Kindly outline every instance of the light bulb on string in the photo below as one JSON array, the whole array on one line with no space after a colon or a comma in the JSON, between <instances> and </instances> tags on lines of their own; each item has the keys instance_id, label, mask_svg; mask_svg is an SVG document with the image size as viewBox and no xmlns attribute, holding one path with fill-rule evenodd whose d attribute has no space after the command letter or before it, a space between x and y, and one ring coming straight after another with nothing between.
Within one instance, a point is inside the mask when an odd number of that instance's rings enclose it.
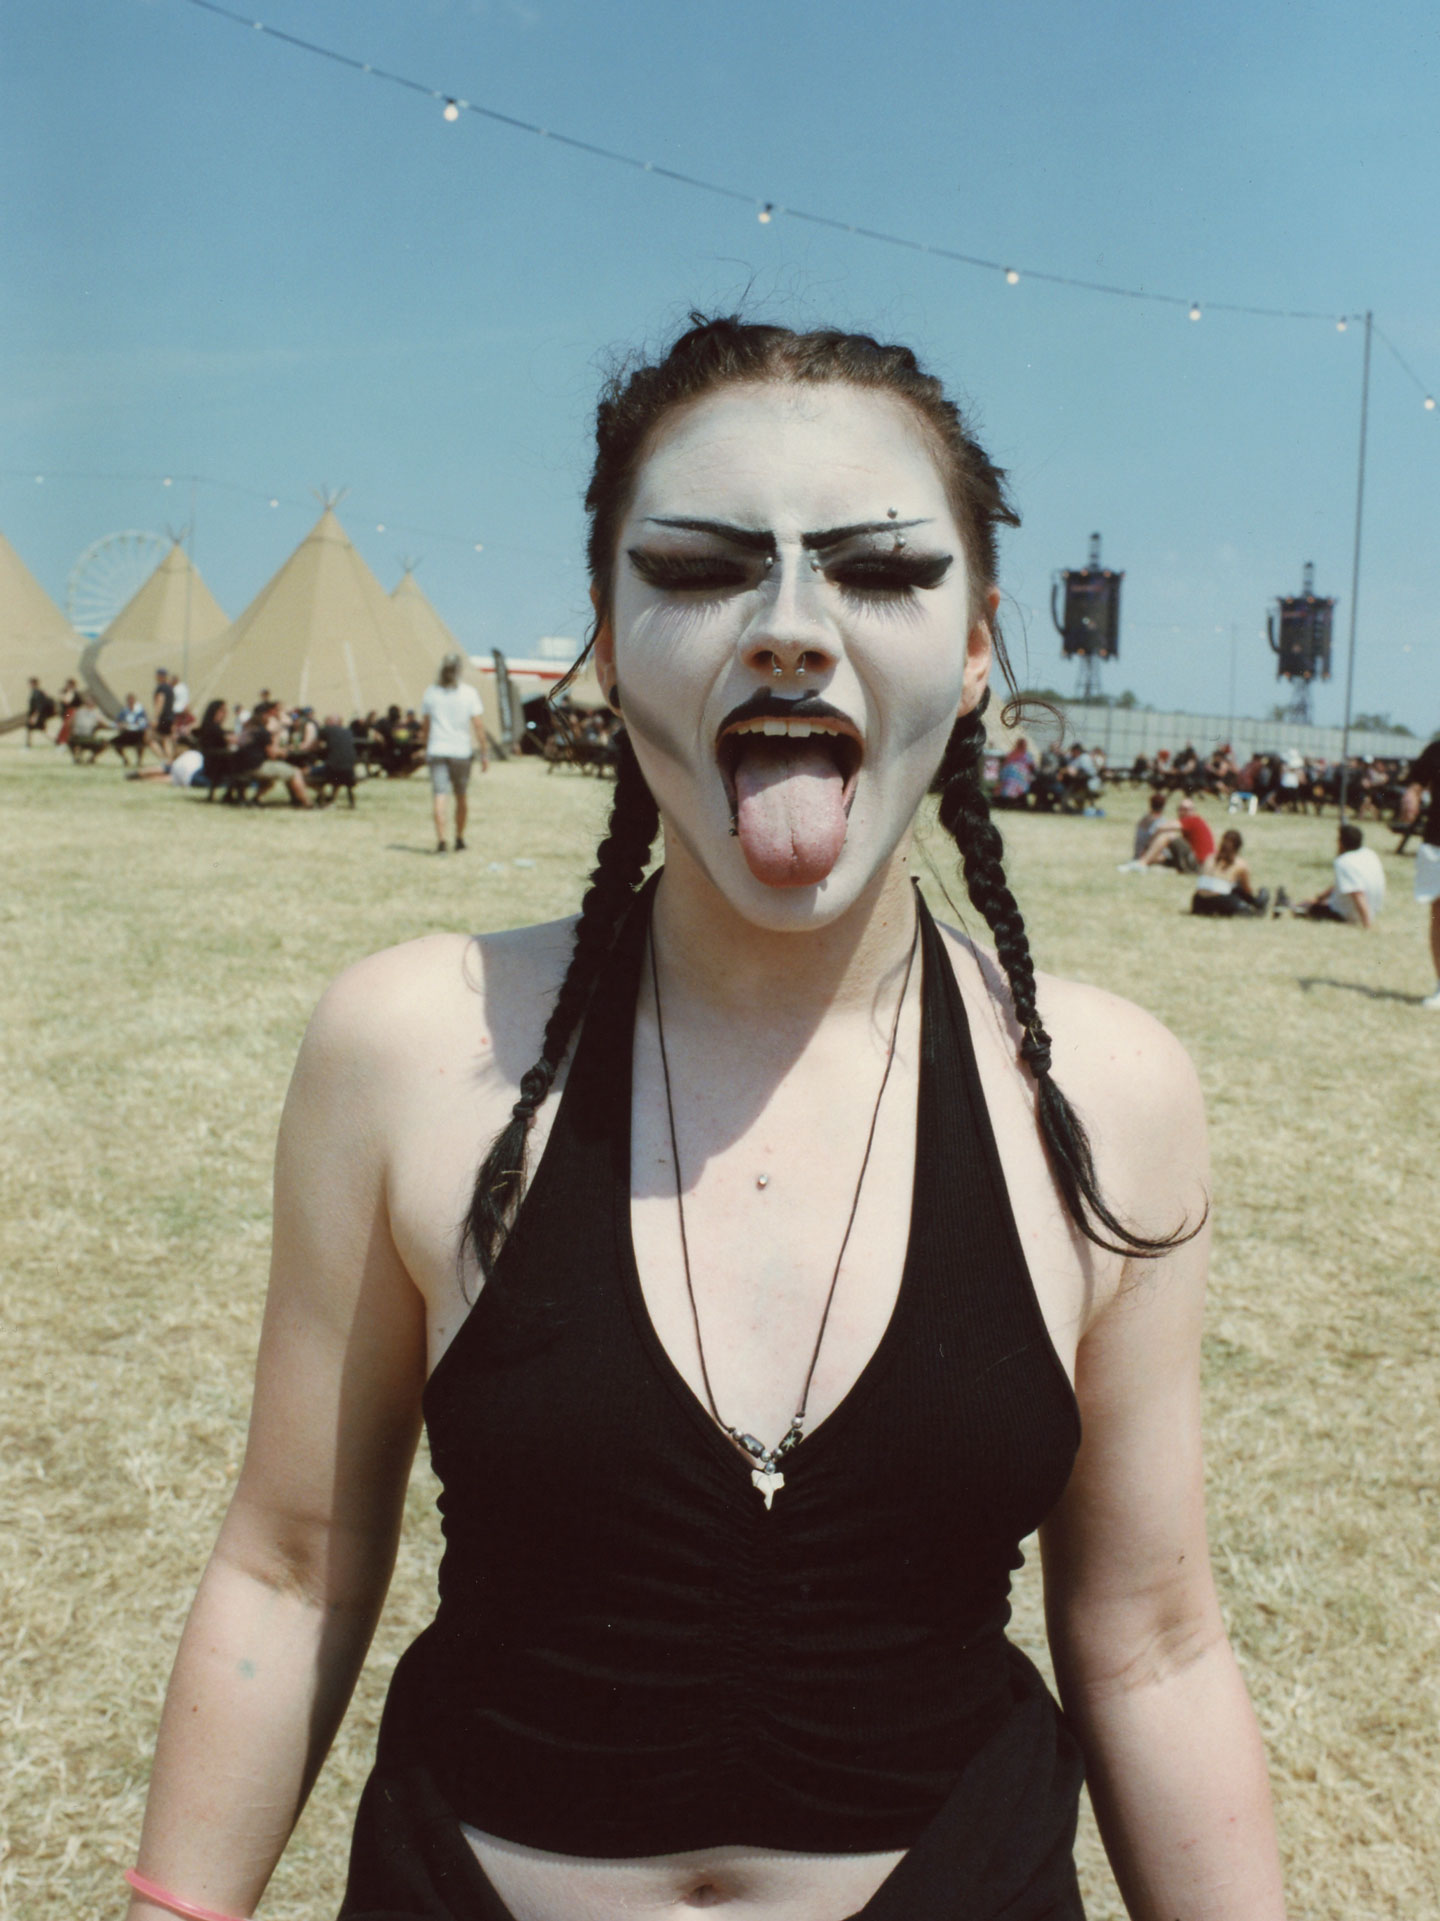
<instances>
[{"instance_id":1,"label":"light bulb on string","mask_svg":"<svg viewBox=\"0 0 1440 1921\"><path fill-rule=\"evenodd\" d=\"M277 509L280 503L278 498L270 498L268 504L271 509Z\"/></svg>"},{"instance_id":2,"label":"light bulb on string","mask_svg":"<svg viewBox=\"0 0 1440 1921\"><path fill-rule=\"evenodd\" d=\"M1348 320L1344 317L1337 319L1336 326L1337 331L1343 333L1347 331L1348 325Z\"/></svg>"},{"instance_id":3,"label":"light bulb on string","mask_svg":"<svg viewBox=\"0 0 1440 1921\"><path fill-rule=\"evenodd\" d=\"M1434 411L1436 407L1436 399L1431 395L1426 395L1423 402L1424 406L1427 411Z\"/></svg>"},{"instance_id":4,"label":"light bulb on string","mask_svg":"<svg viewBox=\"0 0 1440 1921\"><path fill-rule=\"evenodd\" d=\"M173 479L169 475L162 478L162 486L165 488L170 488L173 484Z\"/></svg>"},{"instance_id":5,"label":"light bulb on string","mask_svg":"<svg viewBox=\"0 0 1440 1921\"><path fill-rule=\"evenodd\" d=\"M1007 283L1012 286L1018 284L1020 277L1019 271L1013 268L1007 268L1004 276Z\"/></svg>"},{"instance_id":6,"label":"light bulb on string","mask_svg":"<svg viewBox=\"0 0 1440 1921\"><path fill-rule=\"evenodd\" d=\"M773 218L774 204L766 201L760 208L757 214L757 219L760 224L770 224Z\"/></svg>"},{"instance_id":7,"label":"light bulb on string","mask_svg":"<svg viewBox=\"0 0 1440 1921\"><path fill-rule=\"evenodd\" d=\"M1188 317L1193 322L1197 322L1201 320L1202 316L1202 311L1198 302L1193 302L1190 307Z\"/></svg>"},{"instance_id":8,"label":"light bulb on string","mask_svg":"<svg viewBox=\"0 0 1440 1921\"><path fill-rule=\"evenodd\" d=\"M43 485L45 481L45 476L42 474L38 474L34 476L35 484L39 485Z\"/></svg>"},{"instance_id":9,"label":"light bulb on string","mask_svg":"<svg viewBox=\"0 0 1440 1921\"><path fill-rule=\"evenodd\" d=\"M475 542L473 550L477 553L483 552L484 550L483 543Z\"/></svg>"},{"instance_id":10,"label":"light bulb on string","mask_svg":"<svg viewBox=\"0 0 1440 1921\"><path fill-rule=\"evenodd\" d=\"M460 109L455 99L447 99L443 111L443 118L448 122L453 123L459 120Z\"/></svg>"},{"instance_id":11,"label":"light bulb on string","mask_svg":"<svg viewBox=\"0 0 1440 1921\"><path fill-rule=\"evenodd\" d=\"M386 524L382 522L376 524L376 532L383 535L386 531Z\"/></svg>"}]
</instances>

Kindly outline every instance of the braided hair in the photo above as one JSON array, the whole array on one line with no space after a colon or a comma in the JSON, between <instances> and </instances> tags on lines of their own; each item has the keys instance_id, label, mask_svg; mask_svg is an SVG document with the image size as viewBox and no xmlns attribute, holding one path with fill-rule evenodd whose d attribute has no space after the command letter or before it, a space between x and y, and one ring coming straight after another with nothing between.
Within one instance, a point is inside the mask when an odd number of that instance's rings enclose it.
<instances>
[{"instance_id":1,"label":"braided hair","mask_svg":"<svg viewBox=\"0 0 1440 1921\"><path fill-rule=\"evenodd\" d=\"M908 406L931 448L962 536L976 619L985 617L984 596L998 574L997 528L1020 523L1006 492L1005 475L980 447L963 415L908 347L830 328L809 333L692 312L688 329L655 361L635 360L617 366L602 392L596 414L596 461L586 493L589 565L597 612L577 673L610 613L619 534L639 473L663 422L678 409L724 387L757 383L838 384L886 395ZM1036 1011L1034 972L1021 915L1003 874L1001 837L991 821L979 776L985 729L979 710L956 723L939 772L940 818L959 846L970 898L993 931L1023 1034L1021 1053L1037 1082L1041 1127L1066 1205L1081 1231L1098 1244L1130 1255L1155 1256L1189 1236L1152 1239L1134 1233L1118 1220L1098 1192L1086 1130L1050 1076L1050 1042ZM624 741L610 823L576 925L572 957L545 1029L540 1057L522 1078L510 1120L491 1146L478 1172L466 1233L485 1277L490 1276L524 1191L527 1137L535 1113L547 1097L643 875L658 826L658 810L630 746ZM999 626L989 620L999 670L1014 688Z\"/></svg>"},{"instance_id":2,"label":"braided hair","mask_svg":"<svg viewBox=\"0 0 1440 1921\"><path fill-rule=\"evenodd\" d=\"M548 1095L587 1004L600 971L643 878L659 822L658 811L627 738L622 735L610 818L576 923L570 962L545 1027L540 1056L522 1077L510 1120L496 1137L478 1171L466 1231L484 1275L489 1277L523 1192L528 1132L535 1113Z\"/></svg>"},{"instance_id":3,"label":"braided hair","mask_svg":"<svg viewBox=\"0 0 1440 1921\"><path fill-rule=\"evenodd\" d=\"M981 778L985 741L984 713L989 700L988 689L976 708L956 721L934 783L940 823L957 844L969 899L991 930L1021 1035L1019 1051L1036 1084L1040 1128L1066 1210L1084 1235L1097 1246L1128 1257L1155 1258L1194 1236L1200 1226L1158 1237L1145 1236L1126 1226L1108 1205L1098 1187L1088 1135L1081 1119L1052 1077L1052 1043L1038 1012L1034 965L1023 919L1003 870L1003 838L993 821Z\"/></svg>"}]
</instances>

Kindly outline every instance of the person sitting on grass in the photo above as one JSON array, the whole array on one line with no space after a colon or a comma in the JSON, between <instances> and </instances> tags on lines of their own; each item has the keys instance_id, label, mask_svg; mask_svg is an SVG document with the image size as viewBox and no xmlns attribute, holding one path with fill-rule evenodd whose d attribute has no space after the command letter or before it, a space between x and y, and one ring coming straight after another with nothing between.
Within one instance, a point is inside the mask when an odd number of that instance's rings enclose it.
<instances>
[{"instance_id":1,"label":"person sitting on grass","mask_svg":"<svg viewBox=\"0 0 1440 1921\"><path fill-rule=\"evenodd\" d=\"M1143 855L1122 866L1122 871L1147 871L1165 864L1188 874L1208 874L1212 871L1215 842L1212 830L1188 798L1178 801L1175 821L1159 820Z\"/></svg>"},{"instance_id":2,"label":"person sitting on grass","mask_svg":"<svg viewBox=\"0 0 1440 1921\"><path fill-rule=\"evenodd\" d=\"M29 681L29 690L27 702L25 744L28 749L32 744L32 735L37 732L45 738L48 724L57 711L56 700L42 688L38 677L30 676Z\"/></svg>"},{"instance_id":3,"label":"person sitting on grass","mask_svg":"<svg viewBox=\"0 0 1440 1921\"><path fill-rule=\"evenodd\" d=\"M111 744L124 763L127 748L133 748L136 754L135 767L141 766L149 732L148 716L144 707L133 692L127 692L124 703L116 718L117 732Z\"/></svg>"},{"instance_id":4,"label":"person sitting on grass","mask_svg":"<svg viewBox=\"0 0 1440 1921\"><path fill-rule=\"evenodd\" d=\"M1333 864L1334 879L1330 887L1313 899L1296 902L1291 910L1296 916L1347 922L1370 930L1384 905L1386 889L1384 870L1378 854L1364 846L1362 830L1351 821L1340 825L1338 836L1338 852Z\"/></svg>"},{"instance_id":5,"label":"person sitting on grass","mask_svg":"<svg viewBox=\"0 0 1440 1921\"><path fill-rule=\"evenodd\" d=\"M1255 890L1250 868L1242 853L1243 839L1239 831L1231 829L1223 834L1215 857L1213 873L1199 877L1191 905L1192 914L1228 917L1240 915L1263 916L1270 903L1269 889Z\"/></svg>"},{"instance_id":6,"label":"person sitting on grass","mask_svg":"<svg viewBox=\"0 0 1440 1921\"><path fill-rule=\"evenodd\" d=\"M1122 872L1137 866L1148 849L1156 833L1163 828L1169 831L1178 831L1178 822L1168 822L1164 820L1165 795L1157 790L1150 795L1146 811L1135 826L1131 860L1119 865Z\"/></svg>"},{"instance_id":7,"label":"person sitting on grass","mask_svg":"<svg viewBox=\"0 0 1440 1921\"><path fill-rule=\"evenodd\" d=\"M1016 739L1010 751L1005 755L1000 764L995 800L998 805L1010 807L1024 806L1035 778L1036 764L1025 739L1022 735Z\"/></svg>"},{"instance_id":8,"label":"person sitting on grass","mask_svg":"<svg viewBox=\"0 0 1440 1921\"><path fill-rule=\"evenodd\" d=\"M69 736L69 744L72 757L77 761L84 755L88 755L93 763L114 741L114 731L92 696L88 692L82 695L74 715Z\"/></svg>"}]
</instances>

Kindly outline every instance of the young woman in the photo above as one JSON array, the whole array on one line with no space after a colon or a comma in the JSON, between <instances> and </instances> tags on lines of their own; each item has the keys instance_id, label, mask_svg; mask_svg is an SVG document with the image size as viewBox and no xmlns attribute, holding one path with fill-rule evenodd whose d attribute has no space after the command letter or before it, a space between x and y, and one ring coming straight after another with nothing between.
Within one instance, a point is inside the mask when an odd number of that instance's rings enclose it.
<instances>
[{"instance_id":1,"label":"young woman","mask_svg":"<svg viewBox=\"0 0 1440 1921\"><path fill-rule=\"evenodd\" d=\"M244 1471L184 1635L161 1730L131 1917L251 1913L325 1755L385 1595L421 1409L446 1497L440 1613L397 1668L353 1846L345 1920L613 1921L724 1905L738 1921L1053 1921L1081 1914L1070 1853L1082 1763L1132 1915L1270 1921L1283 1912L1262 1752L1210 1582L1203 1514L1197 1374L1207 1187L1200 1097L1185 1054L1149 1017L1093 988L1036 978L978 779L996 607L996 526L1015 521L997 472L908 350L859 337L698 320L661 361L618 379L602 401L589 503L597 672L627 731L608 834L578 921L485 938L431 937L363 961L329 988L307 1034L281 1127L272 1282ZM915 815L932 784L994 952L930 921L911 879ZM1003 1634L1018 1541L1041 1523L1049 1626L1065 1716ZM660 830L664 872L641 885Z\"/></svg>"},{"instance_id":2,"label":"young woman","mask_svg":"<svg viewBox=\"0 0 1440 1921\"><path fill-rule=\"evenodd\" d=\"M1238 830L1229 829L1222 834L1215 856L1212 874L1200 876L1192 902L1192 913L1225 917L1246 915L1263 916L1269 907L1270 894L1267 888L1255 889L1252 872L1243 854L1243 836Z\"/></svg>"}]
</instances>

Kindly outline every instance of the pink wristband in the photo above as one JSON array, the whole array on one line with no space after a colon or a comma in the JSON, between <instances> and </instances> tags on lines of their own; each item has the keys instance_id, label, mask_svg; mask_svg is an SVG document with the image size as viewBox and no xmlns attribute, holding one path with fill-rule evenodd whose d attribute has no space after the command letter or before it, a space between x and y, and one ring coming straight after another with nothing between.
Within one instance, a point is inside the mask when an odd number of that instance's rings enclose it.
<instances>
[{"instance_id":1,"label":"pink wristband","mask_svg":"<svg viewBox=\"0 0 1440 1921\"><path fill-rule=\"evenodd\" d=\"M239 1917L229 1916L209 1908L183 1900L171 1894L133 1869L124 1871L124 1879L135 1892L145 1899L191 1921L240 1921Z\"/></svg>"}]
</instances>

